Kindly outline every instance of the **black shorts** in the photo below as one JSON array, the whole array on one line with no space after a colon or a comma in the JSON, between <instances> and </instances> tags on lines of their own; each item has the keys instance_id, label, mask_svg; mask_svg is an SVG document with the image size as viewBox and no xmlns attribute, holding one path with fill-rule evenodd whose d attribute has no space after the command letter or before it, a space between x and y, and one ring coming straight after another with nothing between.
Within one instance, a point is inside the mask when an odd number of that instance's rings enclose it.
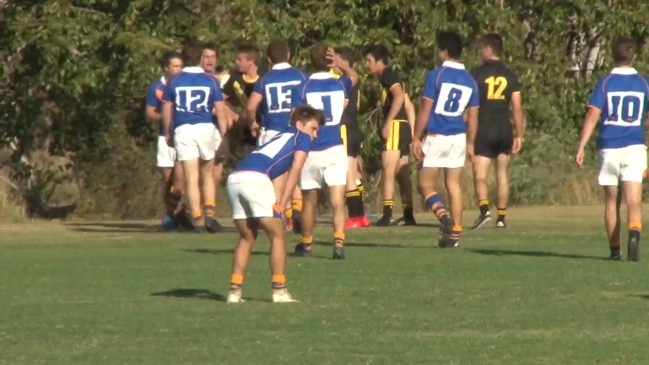
<instances>
[{"instance_id":1,"label":"black shorts","mask_svg":"<svg viewBox=\"0 0 649 365\"><path fill-rule=\"evenodd\" d=\"M341 136L345 147L347 152L347 156L355 158L361 154L361 150L363 138L362 132L356 128L349 128L345 125L341 125Z\"/></svg>"},{"instance_id":2,"label":"black shorts","mask_svg":"<svg viewBox=\"0 0 649 365\"><path fill-rule=\"evenodd\" d=\"M501 125L490 125L489 128L479 129L476 137L474 149L475 155L490 158L496 158L499 154L511 155L513 144L513 130L508 120L507 123L501 123Z\"/></svg>"},{"instance_id":3,"label":"black shorts","mask_svg":"<svg viewBox=\"0 0 649 365\"><path fill-rule=\"evenodd\" d=\"M383 148L384 151L401 151L401 156L407 156L410 152L410 145L412 141L411 130L410 126L408 122L404 120L395 120L391 122L391 125L387 140L383 140L384 145Z\"/></svg>"}]
</instances>

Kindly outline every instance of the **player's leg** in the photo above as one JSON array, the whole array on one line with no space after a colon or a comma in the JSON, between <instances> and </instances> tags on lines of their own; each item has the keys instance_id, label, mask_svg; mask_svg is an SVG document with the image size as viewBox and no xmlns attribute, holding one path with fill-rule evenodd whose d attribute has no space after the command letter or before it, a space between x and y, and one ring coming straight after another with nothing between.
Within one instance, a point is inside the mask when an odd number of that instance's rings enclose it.
<instances>
[{"instance_id":1,"label":"player's leg","mask_svg":"<svg viewBox=\"0 0 649 365\"><path fill-rule=\"evenodd\" d=\"M280 217L274 218L265 218L259 220L261 226L267 234L270 244L270 263L271 277L272 299L273 303L279 303L296 302L287 290L286 285L286 258L285 235L283 221Z\"/></svg>"},{"instance_id":2,"label":"player's leg","mask_svg":"<svg viewBox=\"0 0 649 365\"><path fill-rule=\"evenodd\" d=\"M403 217L397 222L401 226L416 226L416 221L414 217L413 196L413 190L409 165L409 154L404 155L399 161L397 177L399 184L403 209Z\"/></svg>"},{"instance_id":3,"label":"player's leg","mask_svg":"<svg viewBox=\"0 0 649 365\"><path fill-rule=\"evenodd\" d=\"M178 160L181 164L185 179L184 191L187 198L188 209L191 217L191 222L195 232L200 233L205 231L205 223L201 207L201 200L199 183L200 177L199 165L200 153L198 143L196 125L184 125L177 128L174 133L174 146Z\"/></svg>"},{"instance_id":4,"label":"player's leg","mask_svg":"<svg viewBox=\"0 0 649 365\"><path fill-rule=\"evenodd\" d=\"M647 157L646 146L641 145L627 147L623 149L623 161L620 175L622 182L624 196L628 211L628 222L629 226L628 237L628 245L627 260L638 262L640 259L640 240L642 224L642 194L643 188L642 184L647 168Z\"/></svg>"},{"instance_id":5,"label":"player's leg","mask_svg":"<svg viewBox=\"0 0 649 365\"><path fill-rule=\"evenodd\" d=\"M188 209L187 196L184 191L185 187L185 180L183 168L181 162L176 161L173 170L173 185L170 192L170 205L174 206L173 216L178 225L188 229L192 229L192 226L190 217L191 213ZM176 158L174 150L174 159Z\"/></svg>"},{"instance_id":6,"label":"player's leg","mask_svg":"<svg viewBox=\"0 0 649 365\"><path fill-rule=\"evenodd\" d=\"M399 131L400 121L392 121L389 134L385 143L384 150L381 154L383 193L383 210L382 217L374 224L377 226L389 226L394 222L393 218L394 196L396 177L398 170L401 153L399 149L399 140L400 136Z\"/></svg>"},{"instance_id":7,"label":"player's leg","mask_svg":"<svg viewBox=\"0 0 649 365\"><path fill-rule=\"evenodd\" d=\"M230 280L230 290L227 299L227 303L238 303L243 302L242 295L242 287L246 268L249 260L250 254L258 234L258 220L251 218L249 219L235 219L234 224L238 231L240 236L237 245L234 250Z\"/></svg>"},{"instance_id":8,"label":"player's leg","mask_svg":"<svg viewBox=\"0 0 649 365\"><path fill-rule=\"evenodd\" d=\"M347 161L348 167L345 198L348 211L348 219L345 224L345 228L355 228L368 227L370 223L365 216L364 205L362 197L362 193L359 188L360 174L358 171L358 164L357 157L360 153L360 146L362 142L360 132L353 129L349 129L344 126L341 130L341 134L344 138L343 139L347 154Z\"/></svg>"},{"instance_id":9,"label":"player's leg","mask_svg":"<svg viewBox=\"0 0 649 365\"><path fill-rule=\"evenodd\" d=\"M446 247L455 247L459 246L459 240L462 229L462 224L463 206L461 186L461 179L463 171L463 168L444 168L445 181L445 185L450 203L451 221L452 219L453 225L449 237L449 239L446 243Z\"/></svg>"},{"instance_id":10,"label":"player's leg","mask_svg":"<svg viewBox=\"0 0 649 365\"><path fill-rule=\"evenodd\" d=\"M419 191L424 199L426 209L432 211L441 223L440 228L440 238L438 242L439 247L445 247L453 225L450 215L446 207L440 194L436 191L435 184L440 167L446 166L447 162L445 149L449 147L446 136L427 136L422 143L422 150L424 157L418 172L418 183Z\"/></svg>"},{"instance_id":11,"label":"player's leg","mask_svg":"<svg viewBox=\"0 0 649 365\"><path fill-rule=\"evenodd\" d=\"M496 159L495 167L497 187L497 214L496 227L501 228L506 228L506 223L505 221L506 213L510 191L509 186L509 176L510 154L499 154Z\"/></svg>"},{"instance_id":12,"label":"player's leg","mask_svg":"<svg viewBox=\"0 0 649 365\"><path fill-rule=\"evenodd\" d=\"M349 164L346 149L342 145L333 147L326 151L326 157L322 161L323 173L324 181L329 188L330 201L332 209L334 234L333 235L333 243L334 247L333 254L333 259L344 259L344 245L345 235L344 231L345 223L345 194L347 179L348 168Z\"/></svg>"},{"instance_id":13,"label":"player's leg","mask_svg":"<svg viewBox=\"0 0 649 365\"><path fill-rule=\"evenodd\" d=\"M230 148L230 143L229 141L230 135L227 131L222 137L217 127L216 129L214 143L215 149L213 169L214 198L212 202L213 206L216 208L216 197L220 188L221 188L223 179L223 170L225 162L231 157ZM223 226L218 221L215 214L210 221L211 229L215 232L223 230ZM216 213L216 209L213 211Z\"/></svg>"},{"instance_id":14,"label":"player's leg","mask_svg":"<svg viewBox=\"0 0 649 365\"><path fill-rule=\"evenodd\" d=\"M202 134L197 138L198 142L200 157L200 171L201 189L203 201L203 210L206 230L213 234L220 229L216 220L216 209L215 205L216 191L216 182L214 178L216 141L214 136L217 132L213 124L205 124L200 126Z\"/></svg>"},{"instance_id":15,"label":"player's leg","mask_svg":"<svg viewBox=\"0 0 649 365\"><path fill-rule=\"evenodd\" d=\"M302 221L301 214L303 206L303 201L302 192L297 185L293 192L291 204L292 228L294 234L301 234L302 225L301 224Z\"/></svg>"},{"instance_id":16,"label":"player's leg","mask_svg":"<svg viewBox=\"0 0 649 365\"><path fill-rule=\"evenodd\" d=\"M315 210L317 202L317 189L321 189L324 183L324 179L319 163L323 151L311 151L308 155L300 175L299 185L301 189L302 202L301 217L301 236L300 243L295 246L295 254L305 257L310 257L312 248L315 220Z\"/></svg>"},{"instance_id":17,"label":"player's leg","mask_svg":"<svg viewBox=\"0 0 649 365\"><path fill-rule=\"evenodd\" d=\"M477 152L473 159L473 173L475 192L479 204L480 214L474 223L472 229L481 229L485 224L491 220L490 205L488 197L488 190L487 179L491 163L491 158L483 155L478 155Z\"/></svg>"},{"instance_id":18,"label":"player's leg","mask_svg":"<svg viewBox=\"0 0 649 365\"><path fill-rule=\"evenodd\" d=\"M620 251L620 236L621 222L620 218L621 195L622 193L618 186L604 186L605 206L604 219L605 227L610 249L611 259L616 260L621 260Z\"/></svg>"}]
</instances>

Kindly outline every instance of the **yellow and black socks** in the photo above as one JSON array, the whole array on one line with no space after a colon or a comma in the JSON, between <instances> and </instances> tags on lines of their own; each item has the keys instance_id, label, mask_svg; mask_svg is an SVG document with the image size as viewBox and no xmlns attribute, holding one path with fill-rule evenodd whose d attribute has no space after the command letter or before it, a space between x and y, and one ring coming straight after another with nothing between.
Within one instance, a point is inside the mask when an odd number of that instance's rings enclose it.
<instances>
[{"instance_id":1,"label":"yellow and black socks","mask_svg":"<svg viewBox=\"0 0 649 365\"><path fill-rule=\"evenodd\" d=\"M483 199L479 201L480 216L484 216L489 213L489 200L487 199Z\"/></svg>"},{"instance_id":2,"label":"yellow and black socks","mask_svg":"<svg viewBox=\"0 0 649 365\"><path fill-rule=\"evenodd\" d=\"M284 212L284 217L287 219L291 219L293 215L293 209L291 208L285 208L283 214Z\"/></svg>"},{"instance_id":3,"label":"yellow and black socks","mask_svg":"<svg viewBox=\"0 0 649 365\"><path fill-rule=\"evenodd\" d=\"M403 211L403 215L404 219L414 219L413 203L411 202L404 202L402 203Z\"/></svg>"},{"instance_id":4,"label":"yellow and black socks","mask_svg":"<svg viewBox=\"0 0 649 365\"><path fill-rule=\"evenodd\" d=\"M335 232L333 236L333 241L335 249L336 248L343 248L344 246L344 244L345 234L341 232Z\"/></svg>"},{"instance_id":5,"label":"yellow and black socks","mask_svg":"<svg viewBox=\"0 0 649 365\"><path fill-rule=\"evenodd\" d=\"M205 202L204 209L203 207L205 219L211 219L211 220L215 219L216 215L215 203L214 200L209 199L208 201L207 198Z\"/></svg>"},{"instance_id":6,"label":"yellow and black socks","mask_svg":"<svg viewBox=\"0 0 649 365\"><path fill-rule=\"evenodd\" d=\"M205 219L201 210L196 210L192 211L192 225L196 228L201 227L205 227Z\"/></svg>"},{"instance_id":7,"label":"yellow and black socks","mask_svg":"<svg viewBox=\"0 0 649 365\"><path fill-rule=\"evenodd\" d=\"M230 291L240 291L242 287L244 278L242 274L231 274L230 285Z\"/></svg>"},{"instance_id":8,"label":"yellow and black socks","mask_svg":"<svg viewBox=\"0 0 649 365\"><path fill-rule=\"evenodd\" d=\"M279 275L275 274L273 274L271 280L271 286L273 290L281 290L286 288L286 276L283 274Z\"/></svg>"},{"instance_id":9,"label":"yellow and black socks","mask_svg":"<svg viewBox=\"0 0 649 365\"><path fill-rule=\"evenodd\" d=\"M303 248L303 251L307 252L311 252L313 240L313 236L307 236L309 237L302 236L300 242Z\"/></svg>"},{"instance_id":10,"label":"yellow and black socks","mask_svg":"<svg viewBox=\"0 0 649 365\"><path fill-rule=\"evenodd\" d=\"M505 220L506 214L506 208L497 208L497 221L502 222L506 221Z\"/></svg>"},{"instance_id":11,"label":"yellow and black socks","mask_svg":"<svg viewBox=\"0 0 649 365\"><path fill-rule=\"evenodd\" d=\"M636 239L639 243L640 238L641 228L641 223L639 222L633 222L629 223L629 240L634 239Z\"/></svg>"},{"instance_id":12,"label":"yellow and black socks","mask_svg":"<svg viewBox=\"0 0 649 365\"><path fill-rule=\"evenodd\" d=\"M363 203L360 191L357 189L356 189L346 192L346 204L348 208L348 214L350 218L360 217L364 216L364 210Z\"/></svg>"},{"instance_id":13,"label":"yellow and black socks","mask_svg":"<svg viewBox=\"0 0 649 365\"><path fill-rule=\"evenodd\" d=\"M292 210L301 212L303 204L303 200L302 199L294 198L295 199L292 199L291 207L292 205Z\"/></svg>"},{"instance_id":14,"label":"yellow and black socks","mask_svg":"<svg viewBox=\"0 0 649 365\"><path fill-rule=\"evenodd\" d=\"M430 210L434 213L441 223L446 223L451 219L443 203L440 195L436 193L432 193L427 196L425 200L425 204L426 208Z\"/></svg>"},{"instance_id":15,"label":"yellow and black socks","mask_svg":"<svg viewBox=\"0 0 649 365\"><path fill-rule=\"evenodd\" d=\"M393 210L394 204L394 200L389 200L385 199L387 200L383 200L383 217L392 217Z\"/></svg>"}]
</instances>

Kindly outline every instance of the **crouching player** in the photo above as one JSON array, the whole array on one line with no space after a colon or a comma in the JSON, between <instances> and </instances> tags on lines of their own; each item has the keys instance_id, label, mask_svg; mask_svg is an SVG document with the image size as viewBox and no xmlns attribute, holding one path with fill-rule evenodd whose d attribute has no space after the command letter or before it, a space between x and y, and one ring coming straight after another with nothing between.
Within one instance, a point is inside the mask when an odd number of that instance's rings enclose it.
<instances>
[{"instance_id":1,"label":"crouching player","mask_svg":"<svg viewBox=\"0 0 649 365\"><path fill-rule=\"evenodd\" d=\"M244 276L251 250L258 235L258 228L263 229L268 236L271 245L270 252L272 299L274 303L296 302L287 291L285 273L286 255L282 209L290 201L310 149L312 141L317 135L318 130L324 123L323 112L307 105L295 109L291 118L291 126L254 151L240 162L228 178L227 187L234 222L240 234L240 238L234 252L232 271L230 281L230 290L227 300L228 304L242 302L242 287ZM276 196L272 180L288 172L287 179L280 196Z\"/></svg>"},{"instance_id":2,"label":"crouching player","mask_svg":"<svg viewBox=\"0 0 649 365\"><path fill-rule=\"evenodd\" d=\"M637 43L630 38L621 38L613 42L612 52L615 66L610 74L599 79L592 94L582 130L580 143L575 158L576 164L582 168L584 160L584 150L598 122L602 122L597 143L600 155L601 167L598 178L599 184L604 187L605 199L605 224L609 242L611 259L620 261L620 193L624 197L628 210L628 226L627 259L631 261L639 261L640 257L639 251L642 216L642 184L644 172L647 168L647 149L645 143L644 125L649 103L649 84L632 66L636 59L637 51ZM621 181L622 193L617 190Z\"/></svg>"}]
</instances>

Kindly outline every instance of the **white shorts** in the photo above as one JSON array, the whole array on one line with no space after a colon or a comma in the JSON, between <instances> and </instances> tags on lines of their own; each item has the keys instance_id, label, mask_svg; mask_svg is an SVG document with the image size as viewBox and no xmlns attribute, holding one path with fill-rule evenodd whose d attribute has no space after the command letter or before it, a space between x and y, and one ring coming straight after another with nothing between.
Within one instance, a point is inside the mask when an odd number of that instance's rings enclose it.
<instances>
[{"instance_id":1,"label":"white shorts","mask_svg":"<svg viewBox=\"0 0 649 365\"><path fill-rule=\"evenodd\" d=\"M322 151L310 151L301 172L300 183L301 190L321 189L325 183L329 187L333 186L346 185L347 172L349 165L346 150L343 145L338 145Z\"/></svg>"},{"instance_id":2,"label":"white shorts","mask_svg":"<svg viewBox=\"0 0 649 365\"><path fill-rule=\"evenodd\" d=\"M642 183L645 171L647 168L647 147L644 145L634 145L626 147L611 149L603 149L599 151L601 168L598 177L598 181L601 186L617 186L620 180L625 181Z\"/></svg>"},{"instance_id":3,"label":"white shorts","mask_svg":"<svg viewBox=\"0 0 649 365\"><path fill-rule=\"evenodd\" d=\"M260 134L258 138L258 146L260 146L266 143L271 139L280 133L282 133L280 131L272 130L260 129Z\"/></svg>"},{"instance_id":4,"label":"white shorts","mask_svg":"<svg viewBox=\"0 0 649 365\"><path fill-rule=\"evenodd\" d=\"M227 190L231 207L232 216L234 220L253 218L281 218L281 212L275 212L273 207L277 202L274 186L271 181L266 175L256 172L251 172L243 171L230 174L227 181Z\"/></svg>"},{"instance_id":5,"label":"white shorts","mask_svg":"<svg viewBox=\"0 0 649 365\"><path fill-rule=\"evenodd\" d=\"M176 152L174 148L167 145L165 136L159 136L157 144L157 158L156 156L157 163L157 167L164 168L173 168L176 160Z\"/></svg>"},{"instance_id":6,"label":"white shorts","mask_svg":"<svg viewBox=\"0 0 649 365\"><path fill-rule=\"evenodd\" d=\"M446 168L461 168L465 166L466 156L466 134L458 134L456 135L427 135L422 144L422 151L424 155L423 167Z\"/></svg>"},{"instance_id":7,"label":"white shorts","mask_svg":"<svg viewBox=\"0 0 649 365\"><path fill-rule=\"evenodd\" d=\"M175 129L174 136L174 146L177 156L178 161L184 161L197 159L210 160L214 158L215 154L215 145L217 132L215 126L211 123L189 124L181 125Z\"/></svg>"}]
</instances>

